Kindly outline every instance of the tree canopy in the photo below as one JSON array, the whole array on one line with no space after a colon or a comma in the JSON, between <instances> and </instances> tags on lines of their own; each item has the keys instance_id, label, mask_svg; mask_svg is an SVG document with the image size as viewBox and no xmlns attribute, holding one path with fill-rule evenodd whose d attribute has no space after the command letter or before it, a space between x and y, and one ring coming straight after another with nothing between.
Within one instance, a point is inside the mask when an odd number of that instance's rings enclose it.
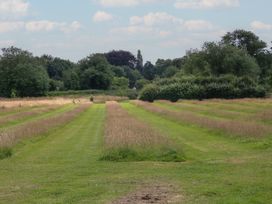
<instances>
[{"instance_id":1,"label":"tree canopy","mask_svg":"<svg viewBox=\"0 0 272 204\"><path fill-rule=\"evenodd\" d=\"M3 48L0 57L0 97L9 97L40 96L46 95L48 91L83 90L93 89L106 90L135 89L140 90L146 87L150 87L146 90L153 90L154 86L147 86L158 81L167 84L171 84L171 86L162 90L162 92L172 96L169 92L171 90L189 90L195 93L200 93L203 87L194 80L182 82L175 80L180 79L186 79L194 77L204 82L213 82L204 90L216 90L220 96L222 90L231 90L234 95L239 96L245 96L238 93L233 89L242 89L246 93L253 95L258 95L264 88L268 91L272 91L272 49L253 32L244 30L237 30L226 33L219 42L205 42L201 49L192 49L187 51L186 55L175 59L158 59L154 65L151 61L144 62L141 50L137 51L136 56L129 51L121 50L113 50L107 53L98 53L92 54L76 62L74 62L49 55L43 55L40 57L35 57L32 53L15 47ZM251 88L251 90L247 90L238 85L238 81L243 81L239 84L245 84ZM221 82L216 79L230 79L232 80ZM191 83L193 87L189 87L187 83ZM173 85L172 82L180 83ZM177 96L174 94L173 99Z\"/></svg>"}]
</instances>

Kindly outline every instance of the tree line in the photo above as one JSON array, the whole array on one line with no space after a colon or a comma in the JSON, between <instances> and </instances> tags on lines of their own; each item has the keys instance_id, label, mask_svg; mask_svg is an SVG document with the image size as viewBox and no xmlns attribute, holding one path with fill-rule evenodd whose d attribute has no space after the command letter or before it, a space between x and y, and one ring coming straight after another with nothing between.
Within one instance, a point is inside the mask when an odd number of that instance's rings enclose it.
<instances>
[{"instance_id":1,"label":"tree line","mask_svg":"<svg viewBox=\"0 0 272 204\"><path fill-rule=\"evenodd\" d=\"M89 55L76 63L63 59L47 55L38 57L27 51L15 47L3 48L0 57L0 97L17 97L44 96L51 91L86 90L92 89L103 90L127 90L132 89L140 91L140 98L151 101L155 99L168 99L175 100L181 98L211 98L215 97L222 98L259 97L265 96L266 92L272 89L272 49L256 35L252 32L243 30L236 30L227 34L218 42L205 42L201 49L192 49L188 51L185 56L175 59L158 59L154 65L148 61L144 63L140 49L136 56L127 51L121 50L114 50L107 53L98 53Z\"/></svg>"}]
</instances>

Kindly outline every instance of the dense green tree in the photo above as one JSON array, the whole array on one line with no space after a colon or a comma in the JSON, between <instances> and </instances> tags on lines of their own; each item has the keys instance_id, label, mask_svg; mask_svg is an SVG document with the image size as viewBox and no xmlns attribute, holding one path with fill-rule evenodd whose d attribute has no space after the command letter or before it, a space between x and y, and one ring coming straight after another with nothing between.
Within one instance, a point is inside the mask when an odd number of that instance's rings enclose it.
<instances>
[{"instance_id":1,"label":"dense green tree","mask_svg":"<svg viewBox=\"0 0 272 204\"><path fill-rule=\"evenodd\" d=\"M267 45L264 41L260 40L258 36L256 36L253 32L249 31L241 30L236 30L232 32L228 32L222 39L222 43L227 44L229 44L239 48L240 49L245 49L251 56L255 56L259 54L258 53L264 50L267 46Z\"/></svg>"},{"instance_id":2,"label":"dense green tree","mask_svg":"<svg viewBox=\"0 0 272 204\"><path fill-rule=\"evenodd\" d=\"M81 88L84 89L103 89L105 90L110 88L113 77L113 74L110 67L111 67L104 55L98 54L94 54L96 55L91 55L88 57L84 59L79 62L79 66L81 74Z\"/></svg>"},{"instance_id":3,"label":"dense green tree","mask_svg":"<svg viewBox=\"0 0 272 204\"><path fill-rule=\"evenodd\" d=\"M155 78L156 72L156 68L151 62L147 61L144 66L142 74L143 75L145 79L149 80L153 80Z\"/></svg>"},{"instance_id":4,"label":"dense green tree","mask_svg":"<svg viewBox=\"0 0 272 204\"><path fill-rule=\"evenodd\" d=\"M205 43L202 50L194 50L188 53L185 59L184 68L185 73L190 74L206 76L212 75L217 76L228 74L232 74L236 76L249 76L253 77L257 79L260 73L260 68L255 59L249 55L244 49L240 49L235 47L231 45L220 44L214 43Z\"/></svg>"},{"instance_id":5,"label":"dense green tree","mask_svg":"<svg viewBox=\"0 0 272 204\"><path fill-rule=\"evenodd\" d=\"M107 60L111 65L118 66L127 66L134 69L135 68L137 64L137 60L133 54L127 51L119 50L113 50L113 51L106 53L105 56Z\"/></svg>"},{"instance_id":6,"label":"dense green tree","mask_svg":"<svg viewBox=\"0 0 272 204\"><path fill-rule=\"evenodd\" d=\"M65 90L64 86L64 82L59 80L50 79L49 82L49 91L63 91Z\"/></svg>"},{"instance_id":7,"label":"dense green tree","mask_svg":"<svg viewBox=\"0 0 272 204\"><path fill-rule=\"evenodd\" d=\"M137 56L137 60L136 69L141 73L143 70L143 58L140 50L138 50Z\"/></svg>"},{"instance_id":8,"label":"dense green tree","mask_svg":"<svg viewBox=\"0 0 272 204\"><path fill-rule=\"evenodd\" d=\"M130 88L134 88L136 84L136 83L138 80L143 78L141 74L138 70L131 69L130 67L126 66L124 66L125 77L129 79L129 86Z\"/></svg>"},{"instance_id":9,"label":"dense green tree","mask_svg":"<svg viewBox=\"0 0 272 204\"><path fill-rule=\"evenodd\" d=\"M115 90L125 90L129 88L129 80L127 78L123 77L114 77L113 80L112 85L112 89Z\"/></svg>"},{"instance_id":10,"label":"dense green tree","mask_svg":"<svg viewBox=\"0 0 272 204\"><path fill-rule=\"evenodd\" d=\"M80 79L78 73L77 74L76 70L66 70L65 72L64 70L63 76L63 80L64 86L66 90L76 90L80 89Z\"/></svg>"},{"instance_id":11,"label":"dense green tree","mask_svg":"<svg viewBox=\"0 0 272 204\"><path fill-rule=\"evenodd\" d=\"M31 53L22 50L14 47L2 49L2 54L0 57L0 95L4 97L12 97L19 96L17 97L34 96L41 96L45 95L49 88L49 79L44 67L40 64L38 60L33 57Z\"/></svg>"},{"instance_id":12,"label":"dense green tree","mask_svg":"<svg viewBox=\"0 0 272 204\"><path fill-rule=\"evenodd\" d=\"M75 64L68 60L66 60L59 58L55 58L49 55L43 55L40 59L46 68L48 74L51 79L57 80L61 80L63 76L63 73L67 70L73 69L75 68Z\"/></svg>"}]
</instances>

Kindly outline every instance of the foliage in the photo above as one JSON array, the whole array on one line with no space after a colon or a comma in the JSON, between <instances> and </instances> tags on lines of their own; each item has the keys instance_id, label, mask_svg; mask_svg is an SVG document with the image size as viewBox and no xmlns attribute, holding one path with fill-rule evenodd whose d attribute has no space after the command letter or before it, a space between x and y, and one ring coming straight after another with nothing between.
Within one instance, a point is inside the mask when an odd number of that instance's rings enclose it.
<instances>
[{"instance_id":1,"label":"foliage","mask_svg":"<svg viewBox=\"0 0 272 204\"><path fill-rule=\"evenodd\" d=\"M232 74L239 77L242 76L248 76L257 78L260 73L260 68L255 59L249 55L246 51L235 47L230 45L211 43L205 43L201 51L196 50L188 52L185 60L183 68L186 74L200 75L205 76L217 76L229 74Z\"/></svg>"},{"instance_id":2,"label":"foliage","mask_svg":"<svg viewBox=\"0 0 272 204\"><path fill-rule=\"evenodd\" d=\"M196 77L200 77L213 78L228 75L232 75L238 78L249 77L253 79L262 95L264 90L263 87L267 90L272 90L272 50L257 35L250 31L240 30L235 30L224 35L220 42L208 42L204 43L201 49L192 49L188 51L185 56L174 59L158 59L154 65L149 61L144 63L142 54L139 49L135 57L130 51L120 50L115 50L102 54L97 53L90 55L76 63L63 59L49 55L43 55L40 57L35 57L29 52L14 47L4 48L0 60L0 96L5 97L10 97L39 96L46 95L48 91L77 90L82 90L97 89L101 90L120 89L127 89L126 83L128 79L129 89L135 89L140 90L149 83L155 82L161 79L167 79L174 80L181 77L184 82L185 78ZM233 90L234 84L226 84L230 82L228 80L223 84L211 84L207 87L207 91L215 91L219 97L219 90L230 91L240 96L253 95L254 90L250 87L245 91ZM177 86L171 85L171 87L164 87L163 91L168 95L171 89L175 90ZM180 89L190 85L183 85ZM174 101L176 97L171 97Z\"/></svg>"},{"instance_id":3,"label":"foliage","mask_svg":"<svg viewBox=\"0 0 272 204\"><path fill-rule=\"evenodd\" d=\"M0 147L0 160L11 157L12 155L12 149L8 147Z\"/></svg>"},{"instance_id":4,"label":"foliage","mask_svg":"<svg viewBox=\"0 0 272 204\"><path fill-rule=\"evenodd\" d=\"M169 100L175 102L180 99L199 99L222 98L228 99L235 98L240 98L265 97L266 91L263 87L258 85L254 80L248 77L223 76L221 77L190 77L169 79L165 79L157 81L151 85L147 85L143 90L140 95L140 99L146 101L152 102L156 99L164 99Z\"/></svg>"},{"instance_id":5,"label":"foliage","mask_svg":"<svg viewBox=\"0 0 272 204\"><path fill-rule=\"evenodd\" d=\"M0 64L0 96L7 97L18 97L37 96L41 96L45 95L49 88L49 79L47 74L44 68L31 54L26 51L21 50L17 48L11 47L11 48L2 50L3 53L1 57Z\"/></svg>"},{"instance_id":6,"label":"foliage","mask_svg":"<svg viewBox=\"0 0 272 204\"><path fill-rule=\"evenodd\" d=\"M144 86L147 86L145 85L152 83L148 80L144 79L141 79L137 81L135 85L135 86L137 90L141 90Z\"/></svg>"},{"instance_id":7,"label":"foliage","mask_svg":"<svg viewBox=\"0 0 272 204\"><path fill-rule=\"evenodd\" d=\"M249 55L250 54L252 56L257 56L259 52L261 52L265 47L266 49L267 45L264 41L260 40L258 36L256 36L253 32L249 31L241 30L236 30L232 32L228 32L226 35L224 35L222 39L222 43L227 44L229 44L236 47L240 49L245 49Z\"/></svg>"},{"instance_id":8,"label":"foliage","mask_svg":"<svg viewBox=\"0 0 272 204\"><path fill-rule=\"evenodd\" d=\"M152 102L157 99L158 99L159 91L159 87L157 85L151 84L143 88L143 89L140 94L140 99L144 101L147 101Z\"/></svg>"},{"instance_id":9,"label":"foliage","mask_svg":"<svg viewBox=\"0 0 272 204\"><path fill-rule=\"evenodd\" d=\"M105 56L107 60L111 65L118 66L127 66L131 68L135 68L137 64L137 61L134 55L127 51L119 50L113 50L113 51L106 53Z\"/></svg>"},{"instance_id":10,"label":"foliage","mask_svg":"<svg viewBox=\"0 0 272 204\"><path fill-rule=\"evenodd\" d=\"M81 88L84 89L99 89L106 90L110 88L112 82L113 76L108 63L106 59L103 55L92 55L80 61L79 66L80 69L82 73L81 74Z\"/></svg>"},{"instance_id":11,"label":"foliage","mask_svg":"<svg viewBox=\"0 0 272 204\"><path fill-rule=\"evenodd\" d=\"M74 70L66 70L63 74L63 80L64 86L66 90L76 90L80 89L80 79L78 73Z\"/></svg>"},{"instance_id":12,"label":"foliage","mask_svg":"<svg viewBox=\"0 0 272 204\"><path fill-rule=\"evenodd\" d=\"M147 148L143 149L139 148L115 148L107 150L102 155L99 160L104 161L119 162L140 161L152 161L171 162L184 162L185 158L184 154L181 150L177 150L173 148L168 148L164 147L158 148L154 148L150 147L152 148Z\"/></svg>"},{"instance_id":13,"label":"foliage","mask_svg":"<svg viewBox=\"0 0 272 204\"><path fill-rule=\"evenodd\" d=\"M114 90L123 89L125 89L123 90L128 89L129 85L129 80L127 78L123 77L114 77L113 80L112 85L112 89Z\"/></svg>"},{"instance_id":14,"label":"foliage","mask_svg":"<svg viewBox=\"0 0 272 204\"><path fill-rule=\"evenodd\" d=\"M143 68L142 74L145 79L149 80L153 80L155 77L156 72L156 68L152 63L148 61L149 62L146 62Z\"/></svg>"},{"instance_id":15,"label":"foliage","mask_svg":"<svg viewBox=\"0 0 272 204\"><path fill-rule=\"evenodd\" d=\"M58 80L50 79L49 84L49 91L63 91L64 89L64 84L63 82Z\"/></svg>"},{"instance_id":16,"label":"foliage","mask_svg":"<svg viewBox=\"0 0 272 204\"><path fill-rule=\"evenodd\" d=\"M66 60L58 58L54 58L53 56L47 55L43 55L40 59L40 60L45 67L50 78L56 80L61 80L65 71L74 69L75 68L75 64L68 60Z\"/></svg>"}]
</instances>

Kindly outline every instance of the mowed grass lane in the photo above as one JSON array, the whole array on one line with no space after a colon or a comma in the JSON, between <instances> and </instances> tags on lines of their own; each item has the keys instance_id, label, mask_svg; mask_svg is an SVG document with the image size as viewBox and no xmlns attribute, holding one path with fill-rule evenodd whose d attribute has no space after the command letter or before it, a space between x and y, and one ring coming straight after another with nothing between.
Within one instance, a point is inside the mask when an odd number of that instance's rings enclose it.
<instances>
[{"instance_id":1,"label":"mowed grass lane","mask_svg":"<svg viewBox=\"0 0 272 204\"><path fill-rule=\"evenodd\" d=\"M179 183L180 187L184 190L186 201L185 203L227 203L231 204L236 203L242 204L255 203L272 203L272 174L270 173L272 169L272 142L271 137L253 141L240 138L232 138L207 129L197 127L193 125L183 124L179 121L174 121L144 110L131 104L124 104L123 107L127 109L130 113L146 122L176 140L183 148L187 157L187 162L180 164L175 164L166 174L169 180L173 179Z\"/></svg>"},{"instance_id":2,"label":"mowed grass lane","mask_svg":"<svg viewBox=\"0 0 272 204\"><path fill-rule=\"evenodd\" d=\"M219 203L239 204L258 203L271 203L272 176L271 147L268 141L252 142L243 142L219 135L205 129L176 122L147 111L128 103L121 105L133 116L143 121L175 140L184 150L187 158L186 162L177 163L171 162L103 162L98 160L102 150L105 112L105 105L93 105L89 110L82 114L78 118L55 131L17 145L14 156L9 159L0 161L0 203L107 203L145 184L151 185L160 182L168 183L176 185L184 199L184 203L198 203L202 204Z\"/></svg>"}]
</instances>

